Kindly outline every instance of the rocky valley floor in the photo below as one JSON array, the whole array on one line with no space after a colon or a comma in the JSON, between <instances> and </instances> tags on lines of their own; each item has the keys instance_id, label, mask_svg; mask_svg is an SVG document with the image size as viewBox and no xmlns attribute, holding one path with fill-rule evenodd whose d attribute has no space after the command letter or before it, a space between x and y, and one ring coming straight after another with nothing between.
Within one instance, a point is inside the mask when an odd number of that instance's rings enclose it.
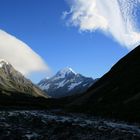
<instances>
[{"instance_id":1,"label":"rocky valley floor","mask_svg":"<svg viewBox=\"0 0 140 140\"><path fill-rule=\"evenodd\" d=\"M88 116L79 114L69 114L63 113L60 111L0 111L0 140L139 140L140 138L140 126L137 124L130 124L122 122L117 122L113 120L107 120Z\"/></svg>"}]
</instances>

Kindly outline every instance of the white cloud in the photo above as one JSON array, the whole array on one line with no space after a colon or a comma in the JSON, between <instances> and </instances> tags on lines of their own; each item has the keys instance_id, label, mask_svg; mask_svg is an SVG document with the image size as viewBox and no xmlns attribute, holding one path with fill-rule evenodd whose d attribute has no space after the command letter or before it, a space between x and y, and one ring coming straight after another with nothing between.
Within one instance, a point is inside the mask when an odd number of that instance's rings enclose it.
<instances>
[{"instance_id":1,"label":"white cloud","mask_svg":"<svg viewBox=\"0 0 140 140\"><path fill-rule=\"evenodd\" d=\"M71 8L69 12L64 12L64 16L68 18L69 18L69 23L77 27L82 31L91 31L100 30L104 32L113 36L115 40L116 40L124 46L125 46L130 49L134 48L134 47L140 43L140 34L136 26L135 20L136 16L136 10L139 8L140 0L71 0L70 7ZM67 1L70 2L70 0Z\"/></svg>"},{"instance_id":2,"label":"white cloud","mask_svg":"<svg viewBox=\"0 0 140 140\"><path fill-rule=\"evenodd\" d=\"M11 35L2 30L0 30L0 59L3 59L11 63L17 70L26 75L33 73L31 72L44 71L49 70L48 66L45 63L40 56L33 51L28 45Z\"/></svg>"}]
</instances>

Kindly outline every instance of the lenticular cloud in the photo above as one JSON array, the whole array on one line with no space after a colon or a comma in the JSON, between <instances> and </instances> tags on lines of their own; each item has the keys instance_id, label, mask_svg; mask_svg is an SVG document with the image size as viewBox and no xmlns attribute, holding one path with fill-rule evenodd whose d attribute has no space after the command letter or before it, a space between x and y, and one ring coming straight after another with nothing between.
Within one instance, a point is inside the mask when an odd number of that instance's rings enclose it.
<instances>
[{"instance_id":1,"label":"lenticular cloud","mask_svg":"<svg viewBox=\"0 0 140 140\"><path fill-rule=\"evenodd\" d=\"M81 31L91 31L100 30L104 32L113 36L113 38L123 45L130 49L132 49L137 45L140 43L140 33L137 27L136 19L138 15L137 16L137 11L140 7L140 0L72 0L70 4L71 8L69 12L64 12L64 15L69 18L69 23L73 25L74 26L79 27Z\"/></svg>"},{"instance_id":2,"label":"lenticular cloud","mask_svg":"<svg viewBox=\"0 0 140 140\"><path fill-rule=\"evenodd\" d=\"M20 40L13 36L9 34L2 30L0 30L0 59L3 59L11 63L17 70L26 75L33 73L31 72L45 71L49 70L48 66L45 63L40 56L33 51L29 46Z\"/></svg>"}]
</instances>

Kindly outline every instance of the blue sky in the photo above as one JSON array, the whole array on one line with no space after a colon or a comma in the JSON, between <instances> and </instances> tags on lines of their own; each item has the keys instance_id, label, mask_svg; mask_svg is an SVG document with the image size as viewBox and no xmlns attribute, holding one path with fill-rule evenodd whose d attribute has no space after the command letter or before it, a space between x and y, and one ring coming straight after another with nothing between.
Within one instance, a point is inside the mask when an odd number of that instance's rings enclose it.
<instances>
[{"instance_id":1,"label":"blue sky","mask_svg":"<svg viewBox=\"0 0 140 140\"><path fill-rule=\"evenodd\" d=\"M4 0L0 0L0 29L1 29L13 35L27 44L38 54L43 58L50 68L52 72L50 73L55 74L59 70L63 68L68 66L77 72L87 76L95 78L100 77L108 71L116 62L130 51L125 47L121 45L112 37L106 35L99 30L91 32L86 31L80 32L77 27L69 26L66 25L66 19L63 19L62 16L64 11L69 11L69 6L65 0ZM39 80L48 75L45 73L35 73L29 77L35 82L39 81Z\"/></svg>"}]
</instances>

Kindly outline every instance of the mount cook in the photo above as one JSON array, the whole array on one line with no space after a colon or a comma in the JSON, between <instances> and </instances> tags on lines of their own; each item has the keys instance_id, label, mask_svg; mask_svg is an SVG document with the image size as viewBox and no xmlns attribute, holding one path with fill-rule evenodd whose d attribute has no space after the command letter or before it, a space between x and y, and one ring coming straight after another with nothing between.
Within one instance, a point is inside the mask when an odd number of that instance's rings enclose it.
<instances>
[{"instance_id":1,"label":"mount cook","mask_svg":"<svg viewBox=\"0 0 140 140\"><path fill-rule=\"evenodd\" d=\"M54 98L58 98L62 97L69 96L82 93L86 91L96 80L94 80L91 78L86 77L73 71L71 68L67 67L57 72L54 76L50 78L46 78L42 80L38 83L38 85L42 90L46 91L48 95Z\"/></svg>"}]
</instances>

